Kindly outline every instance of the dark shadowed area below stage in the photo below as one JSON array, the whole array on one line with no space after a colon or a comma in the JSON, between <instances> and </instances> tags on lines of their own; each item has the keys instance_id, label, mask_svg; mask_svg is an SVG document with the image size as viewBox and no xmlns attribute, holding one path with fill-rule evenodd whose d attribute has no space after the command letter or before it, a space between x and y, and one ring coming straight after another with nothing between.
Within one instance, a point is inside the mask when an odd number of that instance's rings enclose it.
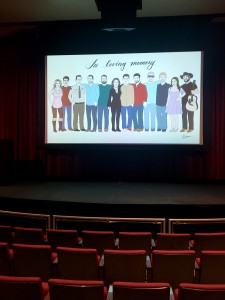
<instances>
[{"instance_id":1,"label":"dark shadowed area below stage","mask_svg":"<svg viewBox=\"0 0 225 300\"><path fill-rule=\"evenodd\" d=\"M132 217L225 217L225 183L181 183L113 182L80 182L52 180L44 180L42 181L24 181L0 186L0 209L11 210L61 214L76 215L96 215Z\"/></svg>"}]
</instances>

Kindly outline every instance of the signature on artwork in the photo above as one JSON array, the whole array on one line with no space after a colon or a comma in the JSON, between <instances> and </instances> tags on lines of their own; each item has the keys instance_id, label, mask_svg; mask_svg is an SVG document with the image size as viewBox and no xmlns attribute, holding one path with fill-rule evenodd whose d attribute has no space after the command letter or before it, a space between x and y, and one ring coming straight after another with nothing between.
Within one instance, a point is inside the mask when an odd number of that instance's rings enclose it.
<instances>
[{"instance_id":1,"label":"signature on artwork","mask_svg":"<svg viewBox=\"0 0 225 300\"><path fill-rule=\"evenodd\" d=\"M183 134L182 138L185 139L186 138L190 138L192 136Z\"/></svg>"}]
</instances>

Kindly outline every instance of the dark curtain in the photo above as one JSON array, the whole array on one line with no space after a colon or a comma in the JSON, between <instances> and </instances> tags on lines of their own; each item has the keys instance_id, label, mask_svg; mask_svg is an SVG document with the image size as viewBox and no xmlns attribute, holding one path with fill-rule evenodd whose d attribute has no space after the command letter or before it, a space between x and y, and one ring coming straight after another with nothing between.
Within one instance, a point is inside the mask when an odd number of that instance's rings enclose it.
<instances>
[{"instance_id":1,"label":"dark curtain","mask_svg":"<svg viewBox=\"0 0 225 300\"><path fill-rule=\"evenodd\" d=\"M212 65L210 72L209 80L213 80L213 88L211 98L212 124L212 142L213 150L209 152L209 155L207 163L208 165L208 177L211 179L225 179L225 38L225 19L215 18L212 24L213 43L214 49L212 60L213 60Z\"/></svg>"},{"instance_id":2,"label":"dark curtain","mask_svg":"<svg viewBox=\"0 0 225 300\"><path fill-rule=\"evenodd\" d=\"M1 62L0 79L0 138L14 141L14 160L30 160L35 159L37 155L36 151L37 125L36 123L37 119L37 73L36 62L16 61L11 62L7 61L8 62Z\"/></svg>"}]
</instances>

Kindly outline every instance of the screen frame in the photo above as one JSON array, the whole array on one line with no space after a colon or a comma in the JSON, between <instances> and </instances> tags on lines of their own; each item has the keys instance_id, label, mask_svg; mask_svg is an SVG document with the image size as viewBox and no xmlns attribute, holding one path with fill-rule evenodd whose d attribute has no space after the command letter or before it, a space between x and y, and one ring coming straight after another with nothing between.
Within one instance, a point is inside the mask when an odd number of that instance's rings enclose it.
<instances>
[{"instance_id":1,"label":"screen frame","mask_svg":"<svg viewBox=\"0 0 225 300\"><path fill-rule=\"evenodd\" d=\"M202 53L202 60L201 64L202 72L201 83L202 91L201 89L202 98L204 94L204 99L202 103L204 105L201 111L201 122L207 119L210 122L202 124L203 144L157 144L151 143L145 144L127 143L129 144L113 143L106 144L102 143L81 143L77 144L45 143L45 128L43 120L45 119L45 104L42 99L45 98L45 85L46 87L45 76L45 60L47 55L89 55L90 53L74 53L59 54L46 52L39 55L38 89L38 142L37 140L38 146L50 150L58 150L62 151L69 150L98 150L117 149L126 151L131 148L135 150L150 150L154 151L163 150L172 150L198 152L202 153L208 151L209 149L213 149L212 142L212 126L211 128L212 119L210 105L211 105L210 98L211 85L206 85L205 82L209 79L210 63L210 59L211 55L210 51L196 49L183 51L179 49L179 51L164 51L167 52L189 52L198 51ZM160 51L154 51L154 53L164 53ZM109 54L117 54L115 53L106 53ZM99 51L98 54L102 54Z\"/></svg>"}]
</instances>

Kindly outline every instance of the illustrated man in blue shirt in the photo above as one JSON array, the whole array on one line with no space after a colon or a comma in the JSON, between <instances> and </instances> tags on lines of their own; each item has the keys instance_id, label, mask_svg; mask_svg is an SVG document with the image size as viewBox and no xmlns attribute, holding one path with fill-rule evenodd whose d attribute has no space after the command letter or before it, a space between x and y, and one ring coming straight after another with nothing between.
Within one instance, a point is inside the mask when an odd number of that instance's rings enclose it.
<instances>
[{"instance_id":1,"label":"illustrated man in blue shirt","mask_svg":"<svg viewBox=\"0 0 225 300\"><path fill-rule=\"evenodd\" d=\"M99 97L99 87L97 84L93 83L94 77L93 75L88 75L87 79L88 83L89 84L85 84L86 92L86 104L87 124L87 131L96 132L97 126L97 105ZM93 129L91 129L92 121L93 123Z\"/></svg>"}]
</instances>

